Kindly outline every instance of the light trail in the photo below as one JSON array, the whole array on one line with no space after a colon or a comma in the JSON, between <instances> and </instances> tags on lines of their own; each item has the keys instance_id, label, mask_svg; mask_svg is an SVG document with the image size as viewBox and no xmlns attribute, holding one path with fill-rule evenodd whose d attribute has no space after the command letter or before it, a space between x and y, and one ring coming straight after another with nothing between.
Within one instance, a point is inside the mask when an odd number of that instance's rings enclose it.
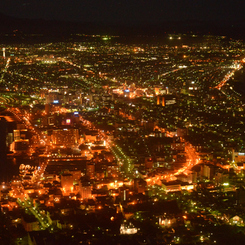
<instances>
[{"instance_id":1,"label":"light trail","mask_svg":"<svg viewBox=\"0 0 245 245\"><path fill-rule=\"evenodd\" d=\"M213 88L215 88L220 90L233 75L234 77L235 72L241 69L242 67L242 65L240 64L235 64L238 62L234 62L234 67L233 71L230 72L230 71L226 74L224 78L218 85Z\"/></svg>"}]
</instances>

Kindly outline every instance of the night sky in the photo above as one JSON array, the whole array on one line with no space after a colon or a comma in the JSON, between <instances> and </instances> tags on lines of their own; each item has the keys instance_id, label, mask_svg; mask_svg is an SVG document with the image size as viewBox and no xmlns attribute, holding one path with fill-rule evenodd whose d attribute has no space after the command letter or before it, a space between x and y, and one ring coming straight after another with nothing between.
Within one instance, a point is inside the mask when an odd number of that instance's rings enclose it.
<instances>
[{"instance_id":1,"label":"night sky","mask_svg":"<svg viewBox=\"0 0 245 245\"><path fill-rule=\"evenodd\" d=\"M0 0L0 11L6 15L17 17L34 19L35 18L59 20L67 20L87 22L120 23L128 24L147 23L157 23L176 20L180 21L185 20L199 20L204 21L215 20L236 21L245 19L245 0L159 0L103 0Z\"/></svg>"}]
</instances>

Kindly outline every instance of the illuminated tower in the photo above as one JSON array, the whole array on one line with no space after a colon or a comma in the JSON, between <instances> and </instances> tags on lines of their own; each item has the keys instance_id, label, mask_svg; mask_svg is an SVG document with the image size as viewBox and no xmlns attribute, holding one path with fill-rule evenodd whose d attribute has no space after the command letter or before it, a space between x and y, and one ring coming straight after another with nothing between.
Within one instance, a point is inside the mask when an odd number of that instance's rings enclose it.
<instances>
[{"instance_id":1,"label":"illuminated tower","mask_svg":"<svg viewBox=\"0 0 245 245\"><path fill-rule=\"evenodd\" d=\"M5 59L5 50L4 46L2 50L3 54L3 58Z\"/></svg>"},{"instance_id":2,"label":"illuminated tower","mask_svg":"<svg viewBox=\"0 0 245 245\"><path fill-rule=\"evenodd\" d=\"M161 104L160 103L160 96L157 96L157 105Z\"/></svg>"},{"instance_id":3,"label":"illuminated tower","mask_svg":"<svg viewBox=\"0 0 245 245\"><path fill-rule=\"evenodd\" d=\"M165 99L166 98L162 97L162 106L165 106Z\"/></svg>"}]
</instances>

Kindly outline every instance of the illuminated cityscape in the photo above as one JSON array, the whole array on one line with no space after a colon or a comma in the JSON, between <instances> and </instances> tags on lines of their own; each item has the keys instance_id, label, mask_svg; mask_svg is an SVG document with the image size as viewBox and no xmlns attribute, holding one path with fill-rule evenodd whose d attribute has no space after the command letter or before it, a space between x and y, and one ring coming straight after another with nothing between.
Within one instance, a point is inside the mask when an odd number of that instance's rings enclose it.
<instances>
[{"instance_id":1,"label":"illuminated cityscape","mask_svg":"<svg viewBox=\"0 0 245 245\"><path fill-rule=\"evenodd\" d=\"M240 89L244 83L245 45L243 41L223 36L167 33L163 38L149 41L141 37L133 42L119 36L105 35L79 35L83 40L77 41L1 44L0 73L0 208L0 244L243 244L245 237L245 192L244 185L245 147L244 92Z\"/></svg>"}]
</instances>

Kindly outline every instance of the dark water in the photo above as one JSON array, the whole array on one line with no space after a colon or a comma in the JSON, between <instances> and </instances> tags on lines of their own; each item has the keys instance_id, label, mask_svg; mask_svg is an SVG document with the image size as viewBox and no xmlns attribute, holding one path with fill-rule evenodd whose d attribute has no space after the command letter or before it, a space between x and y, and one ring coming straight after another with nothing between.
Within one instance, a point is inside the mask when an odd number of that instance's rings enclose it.
<instances>
[{"instance_id":1,"label":"dark water","mask_svg":"<svg viewBox=\"0 0 245 245\"><path fill-rule=\"evenodd\" d=\"M236 72L234 76L234 90L239 93L243 96L245 96L245 66L244 68Z\"/></svg>"},{"instance_id":2,"label":"dark water","mask_svg":"<svg viewBox=\"0 0 245 245\"><path fill-rule=\"evenodd\" d=\"M239 93L243 96L245 96L245 79L244 77L243 81L237 82L234 84L234 87L235 91Z\"/></svg>"},{"instance_id":3,"label":"dark water","mask_svg":"<svg viewBox=\"0 0 245 245\"><path fill-rule=\"evenodd\" d=\"M11 158L7 158L6 164L4 167L4 173L1 173L1 181L8 182L12 180L15 176L19 176L19 168L21 164L33 166L39 165L35 162L37 161L34 161L25 157L13 157Z\"/></svg>"},{"instance_id":4,"label":"dark water","mask_svg":"<svg viewBox=\"0 0 245 245\"><path fill-rule=\"evenodd\" d=\"M19 174L19 167L21 163L20 162L20 161L15 158L11 158L13 159L7 159L6 170L6 176L3 176L6 182L10 181L13 177L14 176L18 176Z\"/></svg>"}]
</instances>

